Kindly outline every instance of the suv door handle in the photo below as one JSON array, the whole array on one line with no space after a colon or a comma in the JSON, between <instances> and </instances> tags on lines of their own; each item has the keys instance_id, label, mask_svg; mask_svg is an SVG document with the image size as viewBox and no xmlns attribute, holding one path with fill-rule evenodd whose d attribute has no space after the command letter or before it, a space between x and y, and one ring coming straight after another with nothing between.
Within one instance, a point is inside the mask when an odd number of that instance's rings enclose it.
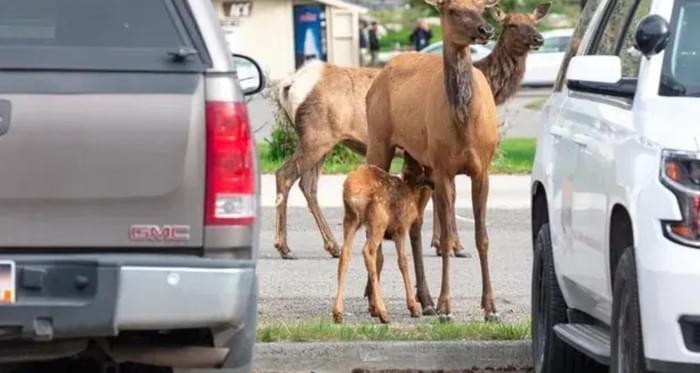
<instances>
[{"instance_id":1,"label":"suv door handle","mask_svg":"<svg viewBox=\"0 0 700 373\"><path fill-rule=\"evenodd\" d=\"M589 136L580 134L575 134L572 139L574 143L575 143L583 147L587 147L590 143L591 139Z\"/></svg>"},{"instance_id":2,"label":"suv door handle","mask_svg":"<svg viewBox=\"0 0 700 373\"><path fill-rule=\"evenodd\" d=\"M568 133L568 131L562 127L558 126L553 126L551 127L550 128L550 134L554 136L556 138L561 138L567 135Z\"/></svg>"}]
</instances>

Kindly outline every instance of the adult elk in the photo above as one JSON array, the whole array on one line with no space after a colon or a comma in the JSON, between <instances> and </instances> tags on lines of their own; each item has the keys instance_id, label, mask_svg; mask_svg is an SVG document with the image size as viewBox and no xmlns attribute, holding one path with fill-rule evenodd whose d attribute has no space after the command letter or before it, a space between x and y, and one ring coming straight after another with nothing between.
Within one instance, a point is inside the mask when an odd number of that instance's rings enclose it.
<instances>
[{"instance_id":1,"label":"adult elk","mask_svg":"<svg viewBox=\"0 0 700 373\"><path fill-rule=\"evenodd\" d=\"M528 52L537 49L543 45L544 38L536 29L537 24L546 16L552 3L542 3L535 8L531 14L521 13L507 14L498 7L491 8L491 14L493 19L502 24L503 30L496 45L491 53L485 58L474 63L474 66L483 72L490 85L496 105L500 105L504 103L518 91L525 73L527 56ZM432 247L439 249L439 235L440 230L436 209L434 209ZM458 237L457 235L454 249L455 256L462 257L466 256ZM457 232L456 226L451 228ZM439 250L435 251L440 255Z\"/></svg>"},{"instance_id":2,"label":"adult elk","mask_svg":"<svg viewBox=\"0 0 700 373\"><path fill-rule=\"evenodd\" d=\"M279 252L283 259L295 259L287 243L287 202L289 191L297 179L301 178L300 187L307 201L308 206L322 234L325 249L334 257L340 256L340 251L331 231L321 211L317 198L318 178L326 155L339 143L343 143L359 153L364 154L368 135L365 105L365 97L369 87L380 70L367 68L344 68L317 61L305 65L288 80L280 84L278 99L282 107L292 123L299 140L297 148L292 156L276 173L277 194L276 209L276 230L275 247Z\"/></svg>"},{"instance_id":3,"label":"adult elk","mask_svg":"<svg viewBox=\"0 0 700 373\"><path fill-rule=\"evenodd\" d=\"M459 174L465 174L472 178L472 197L475 222L475 236L482 272L482 305L487 319L495 318L496 312L488 265L488 237L485 224L485 216L489 182L488 169L498 142L498 128L496 108L492 92L482 72L472 66L469 44L486 43L493 33L493 28L480 16L485 8L495 6L499 0L439 0L430 3L438 9L444 34L443 57L424 54L399 55L391 60L373 82L366 98L369 140L367 150L367 163L388 170L396 148L400 147L418 164L431 174L435 185L434 199L440 224L440 248L442 256L442 284L437 309L438 314L451 314L449 275L450 248L454 247L456 232L449 228L455 226L454 201L454 177ZM425 313L431 313L433 306L424 274L419 219L410 232L418 289L418 297Z\"/></svg>"}]
</instances>

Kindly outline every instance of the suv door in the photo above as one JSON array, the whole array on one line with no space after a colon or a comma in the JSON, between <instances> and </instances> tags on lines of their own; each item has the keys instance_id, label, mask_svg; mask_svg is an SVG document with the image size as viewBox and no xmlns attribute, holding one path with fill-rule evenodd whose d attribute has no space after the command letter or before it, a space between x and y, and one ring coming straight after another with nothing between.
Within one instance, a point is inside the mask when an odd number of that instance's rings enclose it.
<instances>
[{"instance_id":1,"label":"suv door","mask_svg":"<svg viewBox=\"0 0 700 373\"><path fill-rule=\"evenodd\" d=\"M622 59L623 78L618 91L597 92L590 90L585 92L573 89L568 89L567 98L562 110L562 121L573 131L572 140L577 146L577 163L574 184L572 214L572 239L578 270L569 273L578 293L579 304L574 306L602 320L609 320L612 312L612 298L608 229L610 213L615 203L620 201L614 200L617 170L615 164L617 143L634 131L632 109L641 59L641 55L634 49L634 33L639 20L650 12L651 0L615 0L609 4L600 27L587 54L598 55L616 55Z\"/></svg>"},{"instance_id":2,"label":"suv door","mask_svg":"<svg viewBox=\"0 0 700 373\"><path fill-rule=\"evenodd\" d=\"M538 156L551 161L551 165L545 165L548 176L551 180L549 193L550 203L550 231L553 249L558 269L557 273L570 273L577 270L577 263L572 259L572 208L574 187L573 182L576 171L578 152L574 142L572 129L561 119L561 111L567 98L564 88L566 72L569 61L579 53L580 46L584 44L585 35L589 24L595 21L598 7L602 0L589 0L581 15L581 20L574 32L555 84L552 96L543 110L541 120L545 124L538 136ZM567 293L566 281L560 281L563 292Z\"/></svg>"}]
</instances>

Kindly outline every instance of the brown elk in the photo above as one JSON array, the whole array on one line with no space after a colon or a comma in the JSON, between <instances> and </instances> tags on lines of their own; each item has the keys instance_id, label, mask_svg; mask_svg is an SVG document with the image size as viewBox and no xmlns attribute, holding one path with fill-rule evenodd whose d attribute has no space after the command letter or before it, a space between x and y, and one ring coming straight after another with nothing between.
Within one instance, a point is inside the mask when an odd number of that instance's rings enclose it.
<instances>
[{"instance_id":1,"label":"brown elk","mask_svg":"<svg viewBox=\"0 0 700 373\"><path fill-rule=\"evenodd\" d=\"M295 153L276 173L277 183L276 231L275 247L284 259L294 259L287 242L287 196L292 185L300 178L300 187L321 233L326 251L335 256L339 254L338 246L321 210L316 197L318 179L325 155L335 145L343 143L364 156L367 139L365 97L373 80L381 70L368 68L345 68L315 61L303 67L291 77L280 84L278 99L291 122L299 140L299 145ZM501 10L493 13L495 19L504 24L504 30L492 55L474 65L483 71L494 90L497 105L502 103L515 93L523 77L525 60L523 52L537 46L537 33L533 16L522 13L514 13L506 16ZM535 13L538 20L547 12L548 4L539 5ZM468 257L457 240L454 249L456 256ZM433 245L437 247L439 227L435 218Z\"/></svg>"},{"instance_id":2,"label":"brown elk","mask_svg":"<svg viewBox=\"0 0 700 373\"><path fill-rule=\"evenodd\" d=\"M483 72L490 85L496 105L500 105L504 103L518 91L525 73L527 55L529 51L537 49L543 45L544 37L537 31L536 26L548 13L551 3L542 3L535 8L531 14L521 13L506 14L498 7L491 8L491 14L493 19L502 24L503 30L496 45L491 53L485 58L474 63L475 67ZM439 256L439 234L440 230L437 215L437 210L433 209L434 216L433 221L433 237L431 243ZM466 256L457 234L454 248L455 256L462 257ZM451 228L456 232L456 226Z\"/></svg>"},{"instance_id":3,"label":"brown elk","mask_svg":"<svg viewBox=\"0 0 700 373\"><path fill-rule=\"evenodd\" d=\"M469 44L484 43L493 35L493 28L480 16L486 7L495 6L499 0L437 0L432 4L439 10L444 35L443 58L434 55L420 54L399 55L391 60L374 80L366 98L369 140L367 148L367 163L388 170L396 148L400 147L429 172L435 185L434 199L440 224L440 246L442 257L442 284L437 309L438 313L447 315L451 313L449 285L449 264L450 250L454 245L456 233L450 227L454 227L454 177L459 174L465 174L472 178L472 197L475 222L475 239L481 265L482 279L482 305L487 319L495 318L496 312L488 265L488 237L485 225L485 216L489 182L488 169L498 142L498 126L496 108L492 92L482 72L472 66ZM420 240L420 218L410 231L418 289L418 297L425 313L431 313L432 302L424 276Z\"/></svg>"},{"instance_id":4,"label":"brown elk","mask_svg":"<svg viewBox=\"0 0 700 373\"><path fill-rule=\"evenodd\" d=\"M366 68L344 68L321 62L315 61L305 65L288 80L280 84L278 99L293 125L299 140L297 148L292 156L276 173L277 200L276 205L276 232L275 247L284 259L295 259L287 243L287 202L289 191L297 179L301 178L300 187L307 201L308 206L322 234L325 249L334 257L338 257L340 253L338 246L318 204L317 195L318 180L324 159L334 146L341 143L364 155L367 139L367 127L365 105L365 97L370 85L381 70Z\"/></svg>"},{"instance_id":5,"label":"brown elk","mask_svg":"<svg viewBox=\"0 0 700 373\"><path fill-rule=\"evenodd\" d=\"M403 279L406 294L407 306L412 317L420 317L420 308L416 301L410 278L408 262L405 251L405 239L409 229L418 218L425 201L420 201L427 194L421 193L421 189L426 189L431 185L425 179L407 182L375 166L363 165L348 175L343 187L344 217L344 241L338 267L338 285L335 305L333 311L334 320L339 324L343 320L343 291L345 278L348 269L354 237L358 229L365 224L367 228L367 240L363 248L363 254L372 289L369 309L371 315L377 317L384 323L389 323L389 317L380 291L377 258L383 237L387 234L395 242L398 258L398 263Z\"/></svg>"}]
</instances>

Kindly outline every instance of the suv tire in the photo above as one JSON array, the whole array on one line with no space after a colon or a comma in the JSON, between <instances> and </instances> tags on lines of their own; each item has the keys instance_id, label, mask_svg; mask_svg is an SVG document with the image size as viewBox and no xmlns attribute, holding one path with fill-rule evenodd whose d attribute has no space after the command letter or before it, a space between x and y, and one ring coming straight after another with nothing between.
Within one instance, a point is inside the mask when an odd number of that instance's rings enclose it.
<instances>
[{"instance_id":1,"label":"suv tire","mask_svg":"<svg viewBox=\"0 0 700 373\"><path fill-rule=\"evenodd\" d=\"M558 324L567 323L567 307L556 278L552 250L549 225L544 223L535 240L533 258L532 287L532 321L533 359L536 373L600 373L607 372L607 369L568 345L556 336L553 327Z\"/></svg>"},{"instance_id":2,"label":"suv tire","mask_svg":"<svg viewBox=\"0 0 700 373\"><path fill-rule=\"evenodd\" d=\"M637 276L634 250L631 246L625 250L616 269L613 291L613 303L611 349L611 373L649 373L646 367L641 327Z\"/></svg>"}]
</instances>

